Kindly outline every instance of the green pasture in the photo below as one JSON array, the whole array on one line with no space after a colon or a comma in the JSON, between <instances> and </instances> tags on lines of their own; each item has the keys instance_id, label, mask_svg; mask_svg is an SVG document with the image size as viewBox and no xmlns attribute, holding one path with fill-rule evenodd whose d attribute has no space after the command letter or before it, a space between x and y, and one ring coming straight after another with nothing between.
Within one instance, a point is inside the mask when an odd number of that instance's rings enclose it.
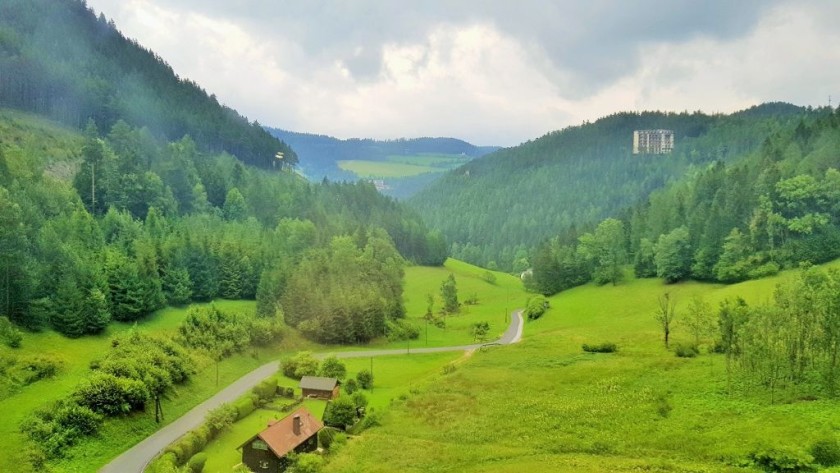
<instances>
[{"instance_id":1,"label":"green pasture","mask_svg":"<svg viewBox=\"0 0 840 473\"><path fill-rule=\"evenodd\" d=\"M368 409L379 411L409 394L417 388L430 382L439 377L443 366L464 357L464 353L444 353L442 354L424 354L377 357L373 360L374 386L372 390L363 391L369 400ZM233 467L241 462L241 451L236 449L252 436L266 427L269 421L281 418L288 414L274 410L270 404L267 408L260 408L236 423L208 444L204 451L209 456L203 472L208 473L226 473L232 471ZM354 376L359 370L371 368L371 362L368 358L344 360L350 377ZM306 400L303 405L319 418L323 417L326 402L318 400ZM299 381L279 376L279 385L297 387ZM289 401L280 399L278 405ZM299 389L295 394L300 395Z\"/></svg>"},{"instance_id":2,"label":"green pasture","mask_svg":"<svg viewBox=\"0 0 840 473\"><path fill-rule=\"evenodd\" d=\"M53 331L25 334L21 349L11 350L4 347L0 351L23 357L35 354L60 361L61 367L57 375L21 388L12 395L0 401L0 407L7 417L0 425L0 449L6 453L0 456L0 471L29 472L30 465L26 458L26 439L18 431L21 421L32 412L68 395L89 372L90 362L105 353L112 337L133 328L133 324L113 323L103 334L71 340ZM288 331L287 336L276 346L250 350L222 361L219 365L219 382L216 386L216 367L212 360L204 359L197 360L198 373L186 384L178 387L176 393L163 401L164 423L175 419L225 386L253 369L284 354L310 348L312 344L302 339L293 331ZM70 450L65 459L49 463L54 472L81 472L94 471L159 428L155 422L153 412L144 412L126 418L108 419L97 436L84 439ZM137 329L156 333L173 333L186 314L186 308L165 308L136 323ZM213 303L224 311L254 311L254 301L230 301L220 300Z\"/></svg>"},{"instance_id":3,"label":"green pasture","mask_svg":"<svg viewBox=\"0 0 840 473\"><path fill-rule=\"evenodd\" d=\"M469 161L469 158L458 155L434 154L419 154L415 155L388 155L384 161L366 160L341 160L337 162L339 168L352 172L361 178L398 178L414 176L427 173L438 173L455 168Z\"/></svg>"},{"instance_id":4,"label":"green pasture","mask_svg":"<svg viewBox=\"0 0 840 473\"><path fill-rule=\"evenodd\" d=\"M665 349L653 314L657 297L667 290L677 299L677 317L673 335L675 343L689 338L679 323L679 312L693 295L701 295L714 306L725 297L742 296L751 304L770 300L776 283L795 274L787 271L775 277L728 286L691 282L667 286L656 280L631 280L617 286L583 286L551 297L551 308L541 320L527 323L522 343L479 351L453 373L419 387L388 410L381 426L371 429L352 441L333 457L324 472L484 472L557 471L594 472L719 472L756 471L745 463L750 453L767 448L785 448L805 452L815 440L840 434L840 411L835 400L790 400L772 404L766 392L727 391L724 356L704 353L695 358L679 358ZM581 343L615 342L620 349L614 354L584 354Z\"/></svg>"}]
</instances>

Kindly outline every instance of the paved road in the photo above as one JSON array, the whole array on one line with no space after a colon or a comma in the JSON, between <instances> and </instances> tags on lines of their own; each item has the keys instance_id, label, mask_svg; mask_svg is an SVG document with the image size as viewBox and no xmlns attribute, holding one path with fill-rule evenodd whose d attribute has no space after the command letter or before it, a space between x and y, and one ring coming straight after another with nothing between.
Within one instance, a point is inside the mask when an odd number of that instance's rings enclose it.
<instances>
[{"instance_id":1,"label":"paved road","mask_svg":"<svg viewBox=\"0 0 840 473\"><path fill-rule=\"evenodd\" d=\"M165 426L116 458L99 470L100 473L142 473L148 463L167 446L202 423L207 412L225 403L233 402L262 380L276 373L279 368L279 361L272 361L256 369L240 378L209 399L195 407L178 419ZM505 333L494 343L503 344L515 343L521 340L523 328L522 310L518 310L512 313L511 323ZM316 355L320 358L332 355L342 358L368 357L406 354L407 349L383 349L379 350L351 351L332 353L320 353ZM473 344L457 346L421 348L408 348L408 352L414 354L473 350L479 348L485 344Z\"/></svg>"}]
</instances>

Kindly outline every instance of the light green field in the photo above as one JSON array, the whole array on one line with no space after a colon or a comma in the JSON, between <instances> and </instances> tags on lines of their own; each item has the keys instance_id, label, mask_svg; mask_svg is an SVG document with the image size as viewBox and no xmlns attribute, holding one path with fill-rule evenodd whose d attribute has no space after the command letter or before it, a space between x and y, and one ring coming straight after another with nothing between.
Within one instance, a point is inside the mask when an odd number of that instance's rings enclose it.
<instances>
[{"instance_id":1,"label":"light green field","mask_svg":"<svg viewBox=\"0 0 840 473\"><path fill-rule=\"evenodd\" d=\"M771 404L765 392L727 393L723 355L706 355L684 360L665 350L653 315L657 297L667 290L677 299L677 321L672 338L678 342L689 337L679 325L679 313L694 293L702 295L714 306L724 297L740 295L752 304L770 300L777 282L792 275L788 272L776 277L729 286L689 283L667 286L656 280L631 281L615 287L583 286L550 298L552 307L540 321L527 323L523 342L477 353L454 373L419 388L419 392L389 409L382 425L353 440L332 458L325 472L507 472L536 471L613 472L647 471L666 472L701 472L756 471L740 466L750 453L767 446L782 446L804 451L818 438L836 434L840 425L840 410L837 401L821 400ZM616 342L620 352L613 354L584 354L580 347L583 342Z\"/></svg>"},{"instance_id":2,"label":"light green field","mask_svg":"<svg viewBox=\"0 0 840 473\"><path fill-rule=\"evenodd\" d=\"M0 401L0 408L5 413L4 421L0 424L0 471L28 472L29 463L26 459L26 439L17 431L21 421L33 411L68 395L89 372L89 363L105 353L113 336L130 329L133 325L113 323L104 334L72 340L52 331L24 334L23 347L10 353L22 356L38 354L59 360L62 364L59 373L52 378L39 381L22 388L15 394ZM98 436L84 439L69 451L66 459L51 463L55 472L79 472L94 471L109 460L155 431L159 426L155 424L153 412L135 414L129 419L107 419ZM223 387L253 369L284 354L312 347L311 343L302 340L290 330L288 336L277 346L248 351L222 361L219 366L219 386ZM216 392L215 365L204 363L188 383L177 388L177 395L162 401L166 422L173 420ZM168 308L156 312L137 324L138 329L155 333L172 333L186 315L186 308ZM223 311L254 311L254 301L220 301L214 303ZM0 351L10 352L5 346Z\"/></svg>"},{"instance_id":3,"label":"light green field","mask_svg":"<svg viewBox=\"0 0 840 473\"><path fill-rule=\"evenodd\" d=\"M375 382L372 390L364 392L369 401L368 409L382 410L401 397L409 394L417 387L428 383L440 376L442 366L463 357L463 353L445 353L437 354L389 356L376 358L373 362ZM266 427L270 420L281 418L287 414L267 409L257 409L253 413L236 423L208 444L203 451L209 456L203 472L208 473L229 473L235 465L241 462L241 452L237 448L252 436ZM362 369L370 369L372 362L368 359L351 359L345 361L348 371L348 376L353 376ZM306 400L304 406L321 419L327 402L316 400ZM279 380L280 385L297 387L298 382L281 376Z\"/></svg>"},{"instance_id":4,"label":"light green field","mask_svg":"<svg viewBox=\"0 0 840 473\"><path fill-rule=\"evenodd\" d=\"M419 154L417 155L392 155L387 157L385 161L363 160L342 160L337 163L340 169L352 172L361 178L397 178L414 176L427 173L440 173L457 167L469 161L469 158L458 155L434 154Z\"/></svg>"},{"instance_id":5,"label":"light green field","mask_svg":"<svg viewBox=\"0 0 840 473\"><path fill-rule=\"evenodd\" d=\"M349 160L342 160L338 162L339 168L348 171L352 172L361 178L393 178L413 176L431 172L441 172L444 170L428 166L391 162L375 161Z\"/></svg>"}]
</instances>

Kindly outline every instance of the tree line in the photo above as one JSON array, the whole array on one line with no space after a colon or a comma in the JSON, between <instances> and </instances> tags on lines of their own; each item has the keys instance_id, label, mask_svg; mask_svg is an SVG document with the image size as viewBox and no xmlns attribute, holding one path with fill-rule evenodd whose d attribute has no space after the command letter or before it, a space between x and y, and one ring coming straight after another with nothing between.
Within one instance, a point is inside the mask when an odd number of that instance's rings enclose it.
<instances>
[{"instance_id":1,"label":"tree line","mask_svg":"<svg viewBox=\"0 0 840 473\"><path fill-rule=\"evenodd\" d=\"M759 148L734 165L717 160L686 178L653 193L643 202L599 223L593 230L579 233L571 231L541 243L531 254L532 274L527 279L529 288L548 295L592 280L598 283L617 283L623 276L623 266L632 263L637 277L659 277L670 283L689 278L730 283L774 274L783 268L796 267L801 262L822 263L840 256L840 174L836 150L840 144L840 111L826 108L815 110L807 117L767 135Z\"/></svg>"}]
</instances>

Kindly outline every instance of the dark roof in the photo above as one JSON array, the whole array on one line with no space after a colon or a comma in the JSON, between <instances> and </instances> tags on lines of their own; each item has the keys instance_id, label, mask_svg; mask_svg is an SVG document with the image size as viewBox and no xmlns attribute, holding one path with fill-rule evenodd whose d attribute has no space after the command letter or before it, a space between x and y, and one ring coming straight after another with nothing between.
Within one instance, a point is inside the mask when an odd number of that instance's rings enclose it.
<instances>
[{"instance_id":1,"label":"dark roof","mask_svg":"<svg viewBox=\"0 0 840 473\"><path fill-rule=\"evenodd\" d=\"M264 441L272 452L279 458L284 456L299 446L318 433L323 427L323 423L314 416L305 407L301 407L283 419L273 422L264 430L239 446L241 448L258 438ZM300 430L300 434L296 435L293 428L293 424L295 416L300 416L301 423Z\"/></svg>"},{"instance_id":2,"label":"dark roof","mask_svg":"<svg viewBox=\"0 0 840 473\"><path fill-rule=\"evenodd\" d=\"M323 391L332 391L335 387L337 383L337 378L332 378L309 376L304 376L300 382L300 389L307 389Z\"/></svg>"}]
</instances>

